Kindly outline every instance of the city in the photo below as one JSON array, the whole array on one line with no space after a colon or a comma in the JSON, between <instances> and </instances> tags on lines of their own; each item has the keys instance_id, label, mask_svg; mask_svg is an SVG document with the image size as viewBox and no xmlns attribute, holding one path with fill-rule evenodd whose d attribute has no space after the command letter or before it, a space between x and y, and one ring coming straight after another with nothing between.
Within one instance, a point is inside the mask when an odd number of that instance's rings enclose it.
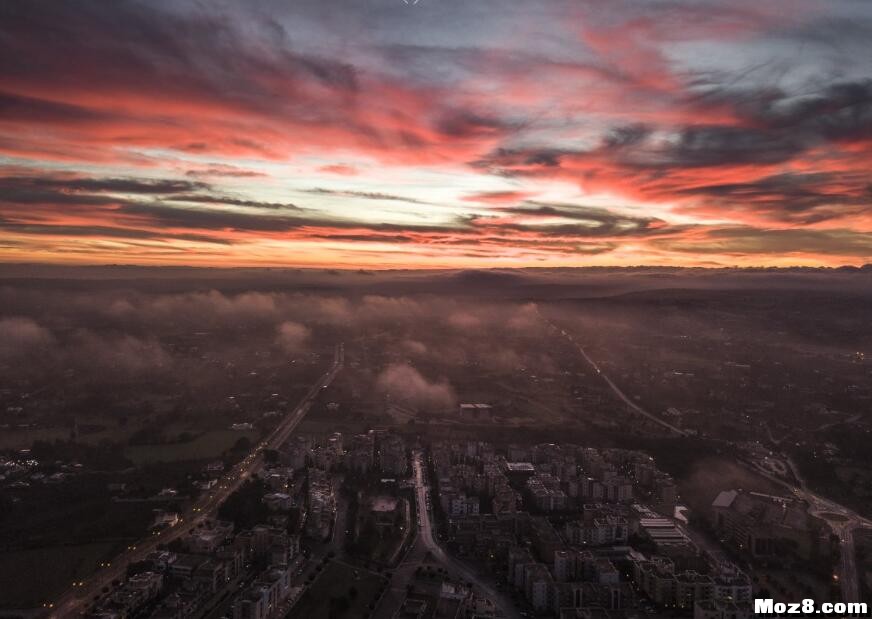
<instances>
[{"instance_id":1,"label":"city","mask_svg":"<svg viewBox=\"0 0 872 619\"><path fill-rule=\"evenodd\" d=\"M872 0L1 0L0 5L0 619L744 619L793 615L870 616L872 567Z\"/></svg>"},{"instance_id":2,"label":"city","mask_svg":"<svg viewBox=\"0 0 872 619\"><path fill-rule=\"evenodd\" d=\"M750 617L756 598L866 601L872 521L863 516L869 495L820 481L822 466L861 472L868 466L847 440L870 429L857 407L869 398L860 375L870 371L856 354L821 351L818 366L849 367L839 378L858 385L836 413L823 403L794 421L787 441L779 407L758 403L754 418L735 414L739 401L692 411L686 405L688 385L706 385L705 397L715 398L722 380L738 381L765 392L765 377L753 382L756 355L772 346L746 328L757 319L748 307L733 315L734 331L708 330L744 352L709 374L708 346L683 337L685 319L628 338L623 316L613 307L610 322L598 316L609 297L592 296L589 307L567 307L560 297L577 287L577 277L548 276L560 290L533 301L501 280L466 289L469 273L454 274L454 294L422 295L394 277L357 276L348 293L218 292L238 285L240 276L232 272L209 282L215 291L131 293L114 278L47 292L34 287L36 280L6 279L8 301L30 320L31 341L6 354L4 447L0 451L0 492L7 514L0 522L4 617L182 618L368 617ZM680 370L681 393L667 384L651 391L622 348L656 335L663 373ZM105 358L91 367L76 364L82 328L107 342ZM115 332L141 322L162 352L151 357ZM93 322L81 305L113 306L123 297L128 305L123 317ZM694 322L706 319L705 309L677 309ZM136 359L118 357L122 341L138 350ZM19 569L41 571L40 579L17 579ZM861 270L843 276L854 283L868 281ZM22 317L0 323L20 333ZM639 272L639 287L650 286L652 275ZM719 293L707 288L695 293L700 300ZM59 379L40 389L47 371ZM298 275L288 274L284 285L297 286ZM681 366L667 361L681 349ZM172 320L154 312L170 307ZM824 459L809 461L807 449Z\"/></svg>"}]
</instances>

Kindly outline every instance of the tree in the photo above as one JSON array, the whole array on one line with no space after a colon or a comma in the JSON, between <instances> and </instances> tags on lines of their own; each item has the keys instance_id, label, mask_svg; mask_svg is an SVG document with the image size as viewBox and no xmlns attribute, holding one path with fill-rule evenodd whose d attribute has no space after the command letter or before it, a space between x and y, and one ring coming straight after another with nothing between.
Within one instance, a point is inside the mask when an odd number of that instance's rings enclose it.
<instances>
[{"instance_id":1,"label":"tree","mask_svg":"<svg viewBox=\"0 0 872 619\"><path fill-rule=\"evenodd\" d=\"M248 437L244 436L238 439L234 444L232 450L235 451L246 451L246 452L251 450L251 441Z\"/></svg>"},{"instance_id":2,"label":"tree","mask_svg":"<svg viewBox=\"0 0 872 619\"><path fill-rule=\"evenodd\" d=\"M238 530L247 529L264 522L268 519L269 511L262 501L266 488L265 484L259 479L250 479L235 492L228 497L220 507L218 512L220 519L232 521Z\"/></svg>"}]
</instances>

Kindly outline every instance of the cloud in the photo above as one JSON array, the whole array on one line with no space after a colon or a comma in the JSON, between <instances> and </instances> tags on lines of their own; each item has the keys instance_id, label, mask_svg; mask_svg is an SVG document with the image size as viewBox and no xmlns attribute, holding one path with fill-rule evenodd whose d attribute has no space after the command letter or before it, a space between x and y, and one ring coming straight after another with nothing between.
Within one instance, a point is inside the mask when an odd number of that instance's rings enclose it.
<instances>
[{"instance_id":1,"label":"cloud","mask_svg":"<svg viewBox=\"0 0 872 619\"><path fill-rule=\"evenodd\" d=\"M531 201L515 207L502 207L496 210L505 216L481 217L472 221L475 226L486 228L506 229L536 232L544 236L585 237L607 237L636 236L640 237L675 233L681 230L681 226L669 226L665 221L651 217L637 217L621 214L607 209L571 204L545 204Z\"/></svg>"},{"instance_id":2,"label":"cloud","mask_svg":"<svg viewBox=\"0 0 872 619\"><path fill-rule=\"evenodd\" d=\"M482 203L487 204L495 204L514 203L521 202L530 198L534 195L530 192L509 190L505 191L499 191L481 192L467 195L462 198L465 201Z\"/></svg>"},{"instance_id":3,"label":"cloud","mask_svg":"<svg viewBox=\"0 0 872 619\"><path fill-rule=\"evenodd\" d=\"M441 410L453 407L456 402L456 396L453 389L448 382L443 380L434 382L427 379L416 369L406 364L392 364L383 370L376 379L377 388L403 404L431 410Z\"/></svg>"},{"instance_id":4,"label":"cloud","mask_svg":"<svg viewBox=\"0 0 872 619\"><path fill-rule=\"evenodd\" d=\"M427 346L420 341L407 339L401 343L402 348L408 353L419 357L423 357L427 354L428 350Z\"/></svg>"},{"instance_id":5,"label":"cloud","mask_svg":"<svg viewBox=\"0 0 872 619\"><path fill-rule=\"evenodd\" d=\"M7 360L14 358L29 356L47 348L54 343L54 339L50 331L40 325L32 319L24 317L10 317L0 319L0 359Z\"/></svg>"},{"instance_id":6,"label":"cloud","mask_svg":"<svg viewBox=\"0 0 872 619\"><path fill-rule=\"evenodd\" d=\"M872 16L849 3L799 7L789 15L764 3L620 2L607 9L597 3L451 3L427 8L429 17L344 1L339 14L311 1L257 7L229 4L208 8L195 2L81 1L74 6L42 0L9 0L0 6L0 154L24 167L0 177L0 222L3 260L233 264L338 264L344 266L502 266L676 261L693 263L693 253L677 250L723 228L754 228L757 246L769 235L775 247L784 247L784 228L871 231L872 79L867 64ZM809 264L852 262L860 248L849 242L847 251L803 254ZM733 260L737 254L699 253L704 262ZM313 200L324 212L306 208L309 195L331 199ZM364 206L381 201L378 216ZM284 190L296 199L274 198Z\"/></svg>"},{"instance_id":7,"label":"cloud","mask_svg":"<svg viewBox=\"0 0 872 619\"><path fill-rule=\"evenodd\" d=\"M310 329L299 323L290 321L285 321L278 326L277 344L287 353L292 355L299 354L305 347L311 335Z\"/></svg>"},{"instance_id":8,"label":"cloud","mask_svg":"<svg viewBox=\"0 0 872 619\"><path fill-rule=\"evenodd\" d=\"M448 324L457 330L466 331L479 328L481 326L482 322L480 318L471 312L462 310L452 312L447 319Z\"/></svg>"},{"instance_id":9,"label":"cloud","mask_svg":"<svg viewBox=\"0 0 872 619\"><path fill-rule=\"evenodd\" d=\"M712 213L725 210L744 212L774 221L788 222L794 224L811 224L831 220L838 220L869 213L872 209L872 186L868 177L862 173L848 172L813 172L809 173L782 173L739 182L704 184L680 190L683 195L704 198L712 207ZM687 208L688 212L701 212L704 207L697 205Z\"/></svg>"},{"instance_id":10,"label":"cloud","mask_svg":"<svg viewBox=\"0 0 872 619\"><path fill-rule=\"evenodd\" d=\"M319 171L342 176L357 176L360 172L356 167L343 164L332 164L319 167Z\"/></svg>"},{"instance_id":11,"label":"cloud","mask_svg":"<svg viewBox=\"0 0 872 619\"><path fill-rule=\"evenodd\" d=\"M872 260L872 234L842 229L777 229L761 230L749 227L728 227L702 231L699 236L687 239L654 241L657 246L670 251L706 254L721 254L738 256L751 255L775 255L779 256L802 255L831 255L852 256L860 259L863 264Z\"/></svg>"},{"instance_id":12,"label":"cloud","mask_svg":"<svg viewBox=\"0 0 872 619\"><path fill-rule=\"evenodd\" d=\"M413 198L379 192L373 192L329 189L325 188L314 188L305 190L309 194L362 199L371 200L394 201L406 202L414 204L425 204L427 203Z\"/></svg>"},{"instance_id":13,"label":"cloud","mask_svg":"<svg viewBox=\"0 0 872 619\"><path fill-rule=\"evenodd\" d=\"M185 176L197 178L250 178L267 177L265 173L226 164L214 164L189 169L185 172Z\"/></svg>"},{"instance_id":14,"label":"cloud","mask_svg":"<svg viewBox=\"0 0 872 619\"><path fill-rule=\"evenodd\" d=\"M80 367L83 372L94 372L95 367L105 371L133 374L171 369L173 359L158 341L148 338L144 339L125 334L117 337L95 333L87 330L76 333L73 339L74 344L64 351L70 361Z\"/></svg>"}]
</instances>

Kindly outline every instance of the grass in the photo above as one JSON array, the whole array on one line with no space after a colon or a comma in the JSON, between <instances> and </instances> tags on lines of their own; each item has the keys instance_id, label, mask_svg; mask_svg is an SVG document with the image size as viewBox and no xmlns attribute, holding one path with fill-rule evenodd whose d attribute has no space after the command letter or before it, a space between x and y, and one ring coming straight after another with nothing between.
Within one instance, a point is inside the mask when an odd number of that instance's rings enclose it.
<instances>
[{"instance_id":1,"label":"grass","mask_svg":"<svg viewBox=\"0 0 872 619\"><path fill-rule=\"evenodd\" d=\"M186 460L201 460L218 458L241 438L246 437L254 443L260 438L257 431L214 430L203 433L192 441L184 443L173 443L150 445L137 445L128 447L125 451L125 455L137 465L141 465L159 462L176 462Z\"/></svg>"},{"instance_id":2,"label":"grass","mask_svg":"<svg viewBox=\"0 0 872 619\"><path fill-rule=\"evenodd\" d=\"M95 571L101 561L111 559L116 549L116 544L112 542L100 542L90 544L63 546L57 546L0 553L0 607L20 609L39 607L46 602L52 601L76 580L85 580Z\"/></svg>"},{"instance_id":3,"label":"grass","mask_svg":"<svg viewBox=\"0 0 872 619\"><path fill-rule=\"evenodd\" d=\"M368 607L378 599L380 590L385 581L384 578L366 570L335 561L330 561L314 582L305 592L289 614L289 619L333 619L337 617L346 617L350 619L359 619L367 616L373 611ZM341 599L347 601L347 606L338 601ZM357 591L352 595L352 588Z\"/></svg>"}]
</instances>

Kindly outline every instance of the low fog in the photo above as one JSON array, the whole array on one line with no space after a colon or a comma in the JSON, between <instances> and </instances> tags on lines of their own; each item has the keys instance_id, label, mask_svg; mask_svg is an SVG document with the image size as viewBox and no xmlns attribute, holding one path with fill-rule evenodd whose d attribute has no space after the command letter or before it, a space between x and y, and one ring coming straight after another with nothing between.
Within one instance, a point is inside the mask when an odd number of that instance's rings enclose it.
<instances>
[{"instance_id":1,"label":"low fog","mask_svg":"<svg viewBox=\"0 0 872 619\"><path fill-rule=\"evenodd\" d=\"M97 397L106 411L130 411L133 388L144 406L182 396L201 416L227 409L240 392L256 398L265 380L288 391L303 385L330 361L335 343L345 342L355 366L343 378L378 407L437 412L452 410L459 402L491 397L490 387L499 386L511 407L546 388L579 401L603 385L552 383L563 375L583 377L588 369L555 327L574 333L614 379L655 412L675 407L724 411L749 406L750 399L775 399L772 409L793 405L793 399L768 395L767 376L758 372L738 379L745 402L730 402L707 382L721 380L725 361L744 367L776 367L795 374L777 380L797 380L808 361L797 354L843 355L850 348L872 347L872 334L863 317L872 288L869 269L767 271L650 269L394 272L72 268L5 267L0 270L0 384L6 393L37 392L56 395L54 414ZM510 395L520 376L527 380L527 392ZM847 383L858 380L856 373L841 372ZM820 405L835 407L841 402L834 396ZM558 414L573 415L575 408L564 406ZM732 384L723 386L723 393L737 393Z\"/></svg>"}]
</instances>

